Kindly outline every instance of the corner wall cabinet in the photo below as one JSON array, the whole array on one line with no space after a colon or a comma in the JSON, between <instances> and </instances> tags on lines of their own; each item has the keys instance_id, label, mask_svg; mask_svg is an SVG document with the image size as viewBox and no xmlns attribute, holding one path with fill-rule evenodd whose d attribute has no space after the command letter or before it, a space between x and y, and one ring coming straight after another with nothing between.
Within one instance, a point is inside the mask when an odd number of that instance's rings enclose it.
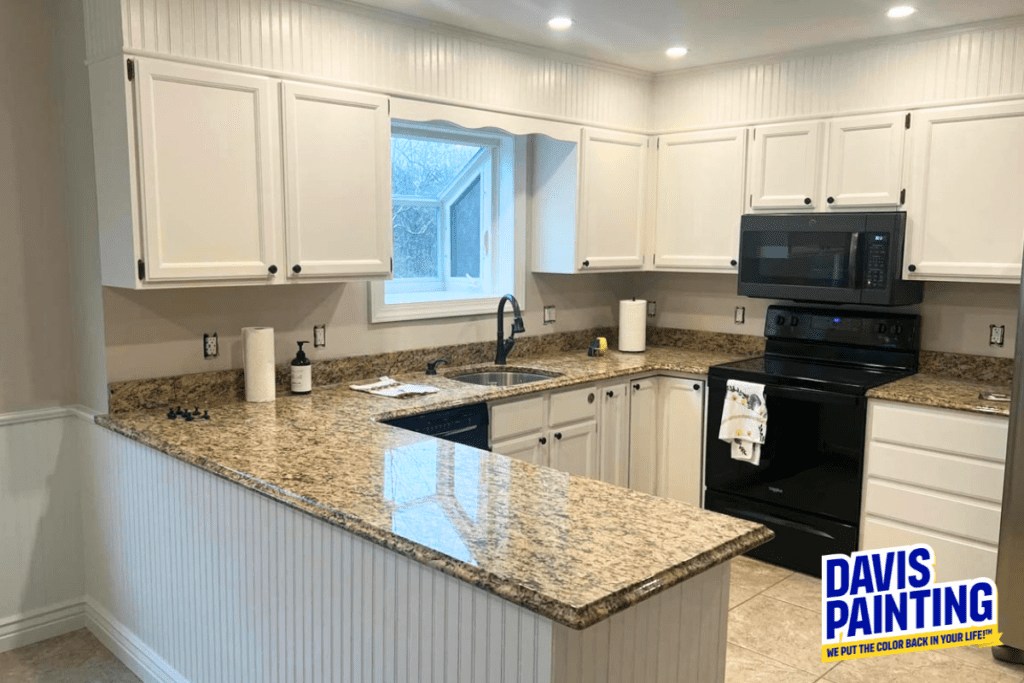
<instances>
[{"instance_id":1,"label":"corner wall cabinet","mask_svg":"<svg viewBox=\"0 0 1024 683\"><path fill-rule=\"evenodd\" d=\"M645 262L649 137L589 128L582 128L579 144L537 136L533 142L533 248L532 271L548 273L571 273L605 271L641 270Z\"/></svg>"},{"instance_id":2,"label":"corner wall cabinet","mask_svg":"<svg viewBox=\"0 0 1024 683\"><path fill-rule=\"evenodd\" d=\"M657 142L657 187L653 267L658 270L684 270L692 272L715 272L736 273L740 217L746 202L745 179L748 130L743 127L721 130L663 136Z\"/></svg>"},{"instance_id":3,"label":"corner wall cabinet","mask_svg":"<svg viewBox=\"0 0 1024 683\"><path fill-rule=\"evenodd\" d=\"M389 276L391 267L390 134L387 98L162 60L112 58L89 66L93 121L103 284L128 288L175 287L282 283L302 277L322 280Z\"/></svg>"},{"instance_id":4,"label":"corner wall cabinet","mask_svg":"<svg viewBox=\"0 0 1024 683\"><path fill-rule=\"evenodd\" d=\"M908 225L904 277L911 279L1019 283L1024 244L1024 220L1016 200L1024 183L1024 101L944 108L915 112L911 132L910 178L908 192Z\"/></svg>"}]
</instances>

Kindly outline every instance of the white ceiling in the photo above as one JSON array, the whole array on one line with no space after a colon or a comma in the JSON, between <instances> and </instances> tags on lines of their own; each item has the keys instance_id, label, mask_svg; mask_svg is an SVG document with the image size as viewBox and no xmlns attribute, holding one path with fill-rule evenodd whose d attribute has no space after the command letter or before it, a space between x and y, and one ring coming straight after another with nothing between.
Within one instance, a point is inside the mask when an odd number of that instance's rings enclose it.
<instances>
[{"instance_id":1,"label":"white ceiling","mask_svg":"<svg viewBox=\"0 0 1024 683\"><path fill-rule=\"evenodd\" d=\"M364 4L507 39L652 72L667 71L849 41L943 27L1021 14L1024 5L1018 0L698 0L358 0ZM570 30L560 33L547 29L547 20L556 15L568 15L577 22ZM919 10L906 19L894 20L885 16L889 6L908 3ZM691 53L680 59L666 58L664 50L673 45L687 46Z\"/></svg>"}]
</instances>

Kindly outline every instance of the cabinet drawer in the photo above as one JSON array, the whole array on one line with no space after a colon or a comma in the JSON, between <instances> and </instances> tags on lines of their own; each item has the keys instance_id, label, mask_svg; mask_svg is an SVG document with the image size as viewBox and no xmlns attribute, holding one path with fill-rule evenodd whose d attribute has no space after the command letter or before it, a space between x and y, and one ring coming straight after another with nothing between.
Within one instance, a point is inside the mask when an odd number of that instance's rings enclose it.
<instances>
[{"instance_id":1,"label":"cabinet drawer","mask_svg":"<svg viewBox=\"0 0 1024 683\"><path fill-rule=\"evenodd\" d=\"M545 396L534 397L491 406L491 423L490 430L492 443L515 436L541 431L544 427Z\"/></svg>"},{"instance_id":2,"label":"cabinet drawer","mask_svg":"<svg viewBox=\"0 0 1024 683\"><path fill-rule=\"evenodd\" d=\"M1004 468L1003 464L952 454L942 453L880 442L871 442L869 446L867 475L986 500L1001 505Z\"/></svg>"},{"instance_id":3,"label":"cabinet drawer","mask_svg":"<svg viewBox=\"0 0 1024 683\"><path fill-rule=\"evenodd\" d=\"M596 400L597 388L592 385L584 388L554 393L550 395L549 418L549 426L553 427L588 420L596 419L598 405Z\"/></svg>"},{"instance_id":4,"label":"cabinet drawer","mask_svg":"<svg viewBox=\"0 0 1024 683\"><path fill-rule=\"evenodd\" d=\"M975 415L959 411L882 403L873 403L871 415L871 441L883 441L928 449L962 454L999 462L1004 462L1008 430L1008 419L1003 417Z\"/></svg>"},{"instance_id":5,"label":"cabinet drawer","mask_svg":"<svg viewBox=\"0 0 1024 683\"><path fill-rule=\"evenodd\" d=\"M956 539L897 523L868 517L862 529L861 550L886 548L923 543L929 544L935 552L938 559L935 565L936 582L945 582L995 577L997 553L996 549L964 540Z\"/></svg>"},{"instance_id":6,"label":"cabinet drawer","mask_svg":"<svg viewBox=\"0 0 1024 683\"><path fill-rule=\"evenodd\" d=\"M1000 506L988 503L957 498L950 495L930 492L899 484L869 480L865 499L866 515L879 516L954 535L997 545L1000 523Z\"/></svg>"}]
</instances>

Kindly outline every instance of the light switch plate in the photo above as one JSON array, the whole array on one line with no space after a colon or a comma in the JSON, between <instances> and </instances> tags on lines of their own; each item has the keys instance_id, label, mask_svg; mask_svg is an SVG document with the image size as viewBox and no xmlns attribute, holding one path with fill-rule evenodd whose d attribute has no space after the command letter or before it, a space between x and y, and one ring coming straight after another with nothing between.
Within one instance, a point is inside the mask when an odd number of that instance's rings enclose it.
<instances>
[{"instance_id":1,"label":"light switch plate","mask_svg":"<svg viewBox=\"0 0 1024 683\"><path fill-rule=\"evenodd\" d=\"M543 311L543 324L547 325L552 324L556 322L556 306L544 306Z\"/></svg>"},{"instance_id":2,"label":"light switch plate","mask_svg":"<svg viewBox=\"0 0 1024 683\"><path fill-rule=\"evenodd\" d=\"M647 313L648 317L656 317L656 301L647 301Z\"/></svg>"},{"instance_id":3,"label":"light switch plate","mask_svg":"<svg viewBox=\"0 0 1024 683\"><path fill-rule=\"evenodd\" d=\"M736 307L734 314L734 322L737 324L744 324L745 320L745 307Z\"/></svg>"},{"instance_id":4,"label":"light switch plate","mask_svg":"<svg viewBox=\"0 0 1024 683\"><path fill-rule=\"evenodd\" d=\"M326 336L325 325L314 326L314 347L318 348L326 346Z\"/></svg>"}]
</instances>

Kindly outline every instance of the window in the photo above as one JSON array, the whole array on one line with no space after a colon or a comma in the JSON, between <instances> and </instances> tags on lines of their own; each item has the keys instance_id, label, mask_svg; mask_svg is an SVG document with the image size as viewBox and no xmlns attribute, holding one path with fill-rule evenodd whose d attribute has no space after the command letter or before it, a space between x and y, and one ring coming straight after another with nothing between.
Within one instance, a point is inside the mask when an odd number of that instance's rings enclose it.
<instances>
[{"instance_id":1,"label":"window","mask_svg":"<svg viewBox=\"0 0 1024 683\"><path fill-rule=\"evenodd\" d=\"M469 131L451 125L395 123L392 128L392 192L394 263L394 279L382 283L371 283L371 316L372 322L487 313L492 312L500 295L513 291L520 299L522 251L516 240L515 179L517 145L513 136Z\"/></svg>"}]
</instances>

